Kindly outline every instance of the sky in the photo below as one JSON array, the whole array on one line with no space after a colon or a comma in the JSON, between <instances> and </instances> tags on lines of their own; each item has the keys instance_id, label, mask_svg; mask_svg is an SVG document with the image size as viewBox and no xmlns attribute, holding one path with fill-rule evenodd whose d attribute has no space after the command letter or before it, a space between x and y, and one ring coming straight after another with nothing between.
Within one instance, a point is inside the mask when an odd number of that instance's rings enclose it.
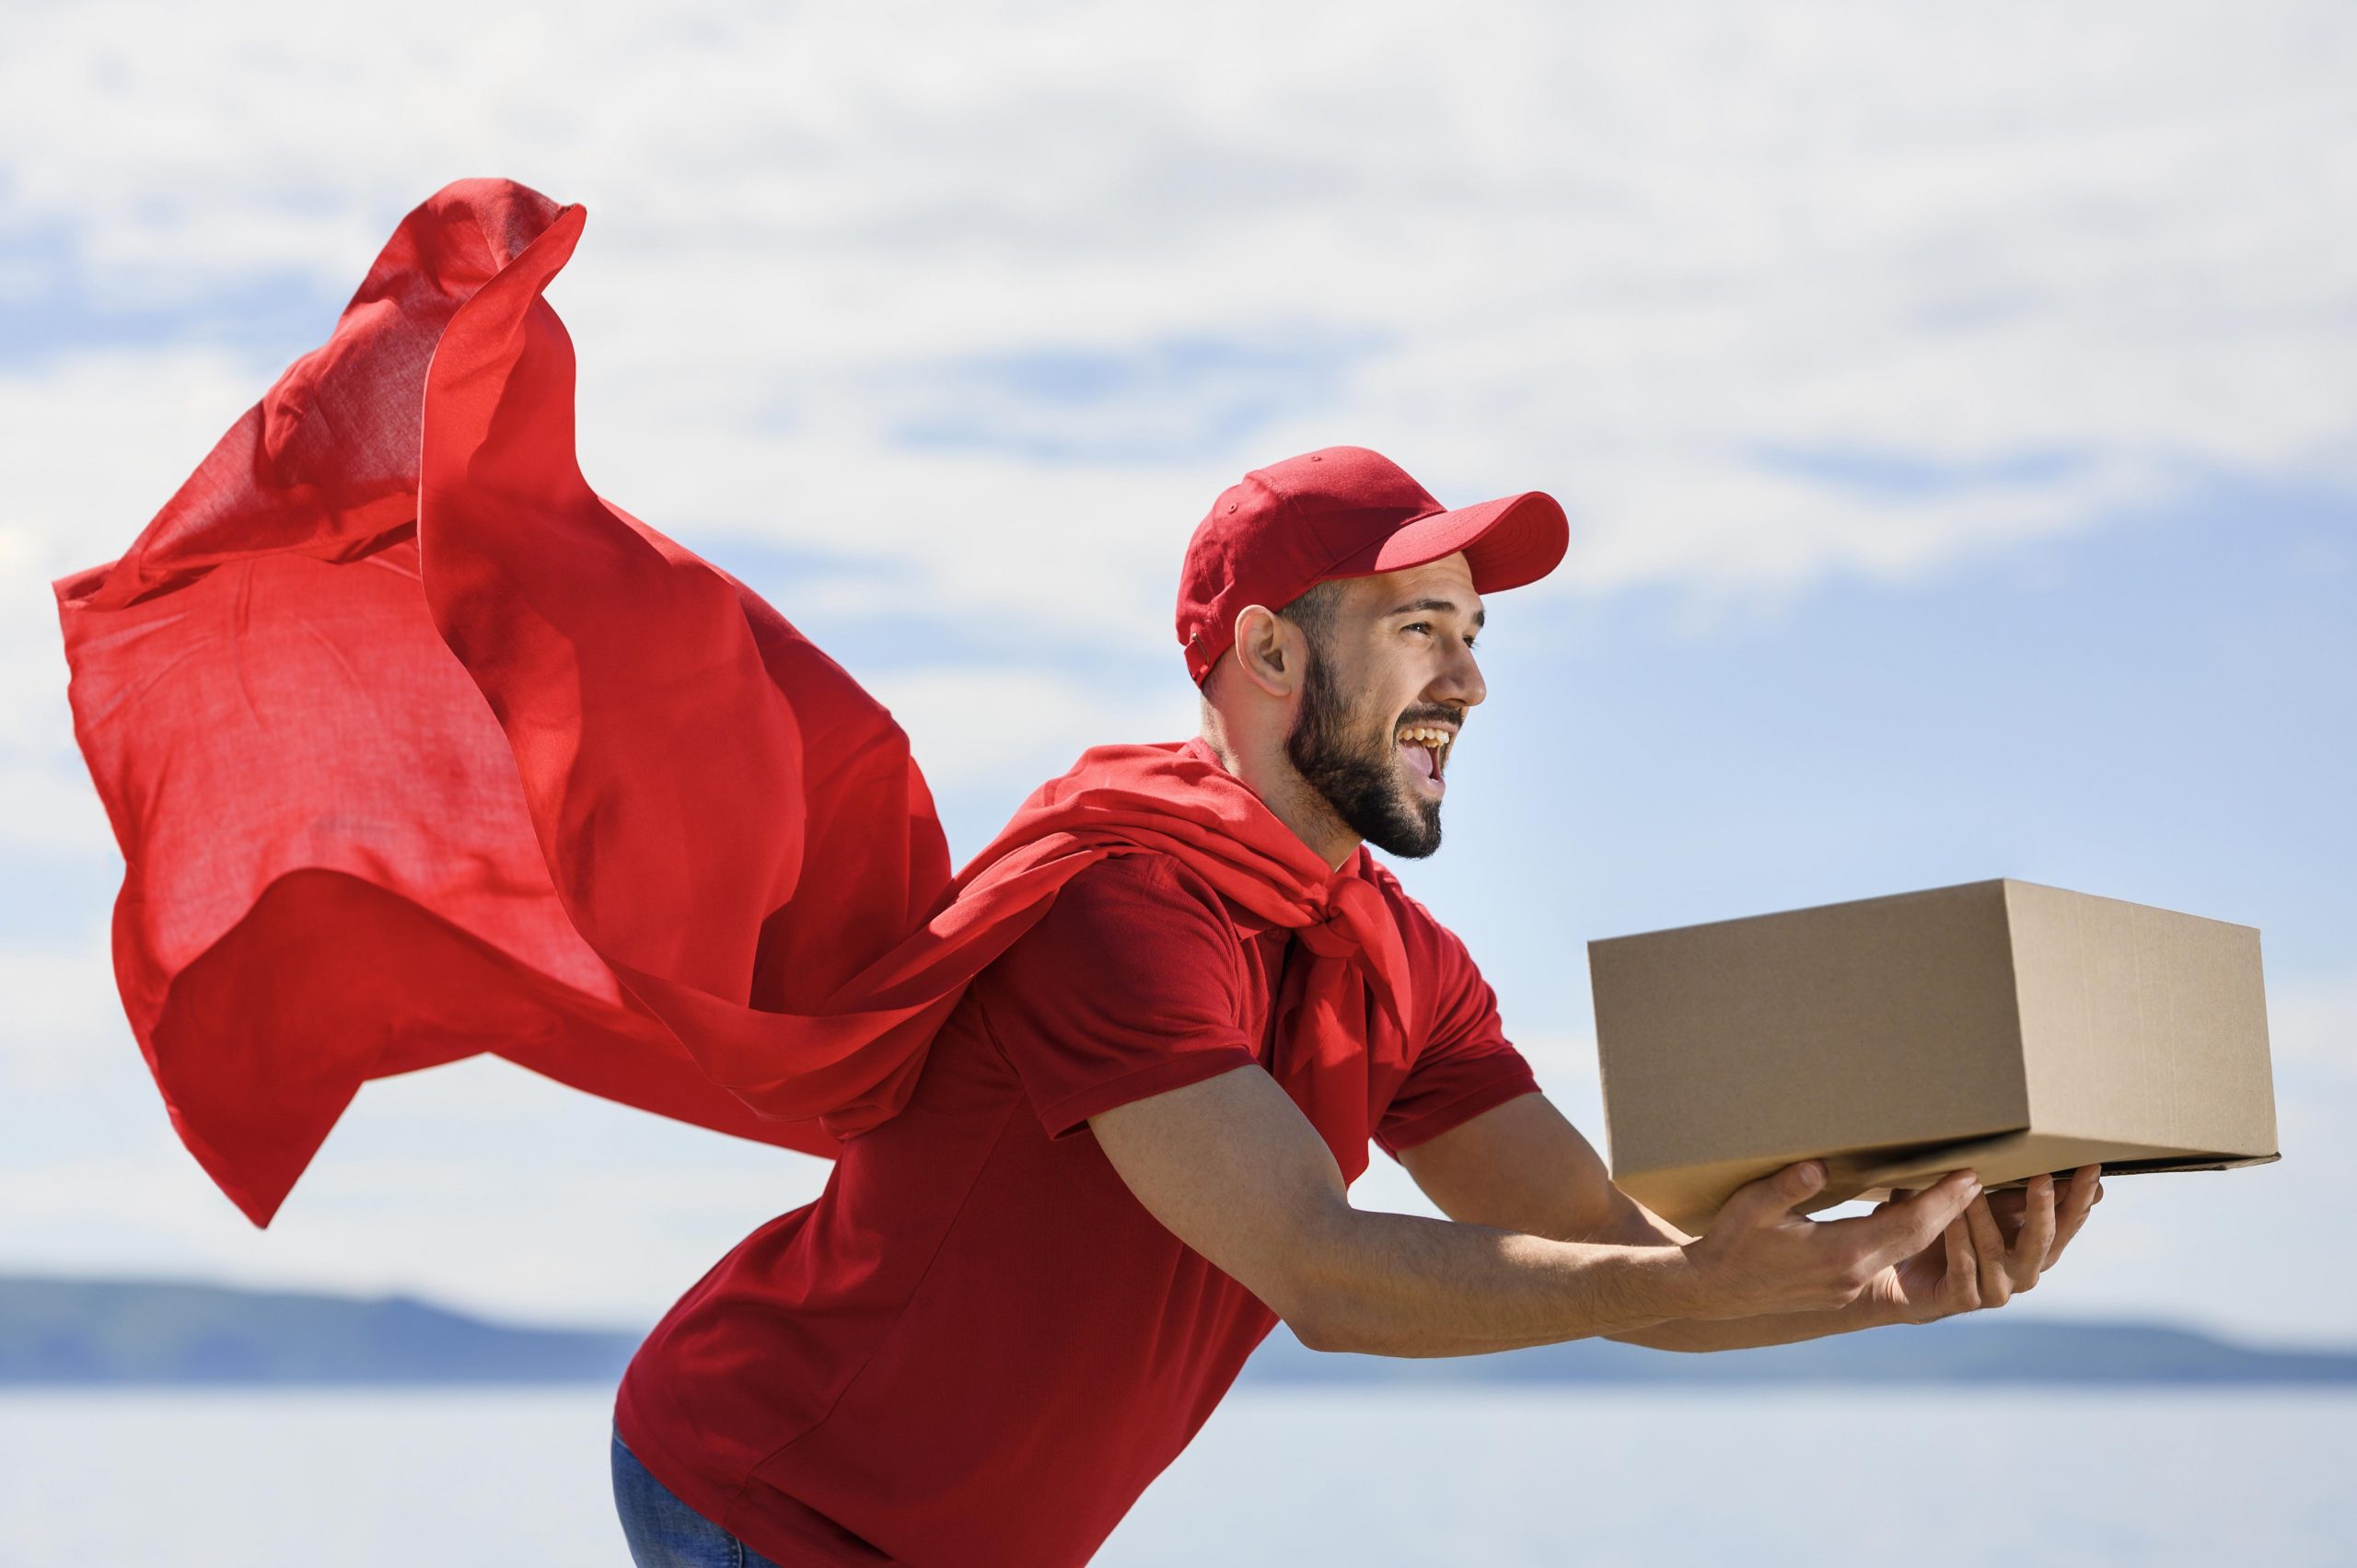
<instances>
[{"instance_id":1,"label":"sky","mask_svg":"<svg viewBox=\"0 0 2357 1568\"><path fill-rule=\"evenodd\" d=\"M1563 500L1573 536L1560 572L1490 602L1483 703L1452 767L1444 850L1400 875L1469 944L1551 1097L1603 1144L1583 944L1633 931L2005 875L2253 924L2263 930L2284 1161L2239 1173L2121 1178L2063 1266L2014 1313L2161 1318L2272 1342L2357 1342L2345 1193L2357 1171L2357 20L2335 5L1643 7L1353 5L409 7L398 31L270 0L231 11L69 3L11 17L0 101L0 1270L138 1272L420 1295L511 1318L643 1324L750 1227L817 1193L824 1165L599 1103L487 1060L371 1085L267 1233L250 1228L176 1144L113 994L106 923L122 864L72 740L50 579L113 557L285 363L320 341L399 215L452 178L499 173L588 209L587 233L551 295L580 352L582 462L598 489L748 580L888 702L910 731L961 857L1086 745L1189 734L1195 712L1169 622L1178 552L1213 496L1252 466L1341 441L1381 448L1452 505L1538 487ZM1359 1200L1416 1209L1413 1187L1378 1158Z\"/></svg>"}]
</instances>

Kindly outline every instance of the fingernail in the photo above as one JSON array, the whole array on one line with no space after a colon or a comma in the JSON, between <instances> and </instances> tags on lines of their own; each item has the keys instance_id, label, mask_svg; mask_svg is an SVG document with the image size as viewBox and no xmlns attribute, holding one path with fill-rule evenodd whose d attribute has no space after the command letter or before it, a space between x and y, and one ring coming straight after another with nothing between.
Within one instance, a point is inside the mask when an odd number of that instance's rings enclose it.
<instances>
[{"instance_id":1,"label":"fingernail","mask_svg":"<svg viewBox=\"0 0 2357 1568\"><path fill-rule=\"evenodd\" d=\"M1824 1176L1824 1167L1820 1163L1814 1161L1802 1163L1798 1173L1799 1179L1805 1187L1813 1189L1819 1185Z\"/></svg>"}]
</instances>

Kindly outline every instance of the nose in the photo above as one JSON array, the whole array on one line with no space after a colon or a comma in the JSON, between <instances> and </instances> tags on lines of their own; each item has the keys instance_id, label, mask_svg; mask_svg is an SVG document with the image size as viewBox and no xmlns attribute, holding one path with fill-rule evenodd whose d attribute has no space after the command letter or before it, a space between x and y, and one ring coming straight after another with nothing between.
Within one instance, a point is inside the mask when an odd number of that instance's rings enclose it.
<instances>
[{"instance_id":1,"label":"nose","mask_svg":"<svg viewBox=\"0 0 2357 1568\"><path fill-rule=\"evenodd\" d=\"M1473 649L1460 640L1449 639L1449 645L1453 650L1446 657L1441 673L1428 689L1428 695L1433 702L1453 703L1469 709L1481 703L1486 695L1486 685L1481 676Z\"/></svg>"}]
</instances>

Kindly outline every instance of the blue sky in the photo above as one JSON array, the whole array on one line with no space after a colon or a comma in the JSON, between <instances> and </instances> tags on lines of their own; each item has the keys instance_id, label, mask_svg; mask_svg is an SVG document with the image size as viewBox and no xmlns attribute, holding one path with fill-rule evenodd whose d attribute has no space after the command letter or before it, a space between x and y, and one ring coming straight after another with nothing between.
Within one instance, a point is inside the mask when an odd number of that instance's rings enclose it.
<instances>
[{"instance_id":1,"label":"blue sky","mask_svg":"<svg viewBox=\"0 0 2357 1568\"><path fill-rule=\"evenodd\" d=\"M173 1144L110 992L104 927L120 865L70 740L47 579L113 555L283 364L320 339L398 215L450 177L503 170L592 209L579 256L552 294L581 352L584 465L601 490L744 575L888 700L910 728L962 854L1085 744L1181 734L1193 715L1167 621L1177 554L1202 508L1246 467L1339 440L1380 447L1453 503L1536 486L1566 501L1574 546L1556 579L1495 598L1483 645L1491 691L1455 765L1443 854L1402 872L1480 958L1553 1094L1599 1139L1582 944L1594 936L2003 875L2254 923L2264 931L2287 1159L2263 1171L2123 1180L2057 1284L2017 1310L2165 1317L2273 1339L2357 1339L2357 1262L2315 1251L2357 1166L2357 816L2345 804L2357 747L2357 286L2333 262L2357 236L2349 25L2333 7L2261 6L2174 16L1997 6L1974 21L1800 6L1704 27L1552 7L1473 6L1438 47L1411 7L1353 6L1348 45L1292 68L1332 26L1209 5L1181 21L1105 7L961 8L928 54L905 51L884 7L824 30L761 8L715 5L531 32L535 73L426 41L369 47L295 6L221 26L158 9L134 50L111 12L47 9L0 74L0 1267L128 1269L424 1293L493 1311L620 1322L649 1316L750 1225L816 1191L818 1166L602 1106L484 1062L373 1086L267 1235L250 1233ZM1380 1160L1364 1201L1415 1203Z\"/></svg>"}]
</instances>

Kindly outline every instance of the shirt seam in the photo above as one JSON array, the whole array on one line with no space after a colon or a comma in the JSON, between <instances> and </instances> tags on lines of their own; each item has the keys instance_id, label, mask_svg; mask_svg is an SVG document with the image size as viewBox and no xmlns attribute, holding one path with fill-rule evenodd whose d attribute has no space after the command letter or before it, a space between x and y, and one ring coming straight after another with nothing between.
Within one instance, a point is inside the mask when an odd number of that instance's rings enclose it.
<instances>
[{"instance_id":1,"label":"shirt seam","mask_svg":"<svg viewBox=\"0 0 2357 1568\"><path fill-rule=\"evenodd\" d=\"M1540 1091L1528 1064L1516 1055L1508 1071L1457 1094L1440 1106L1421 1113L1396 1132L1378 1132L1378 1141L1387 1152L1411 1147L1442 1134L1476 1114L1527 1093ZM1435 1121L1443 1124L1427 1132L1427 1126ZM1488 1104L1473 1104L1493 1095Z\"/></svg>"},{"instance_id":2,"label":"shirt seam","mask_svg":"<svg viewBox=\"0 0 2357 1568\"><path fill-rule=\"evenodd\" d=\"M1165 1059L1067 1096L1040 1110L1040 1120L1053 1139L1071 1127L1070 1107L1089 1103L1106 1093L1119 1090L1139 1079L1175 1074L1182 1080L1170 1087L1185 1086L1189 1074L1198 1067L1215 1066L1217 1072L1232 1071L1240 1066L1261 1064L1235 1031L1209 1030L1181 1039L1198 1039L1217 1035L1228 1041L1224 1049L1198 1051ZM1087 1114L1094 1115L1128 1100L1117 1100ZM1217 1075L1208 1071L1202 1076Z\"/></svg>"}]
</instances>

